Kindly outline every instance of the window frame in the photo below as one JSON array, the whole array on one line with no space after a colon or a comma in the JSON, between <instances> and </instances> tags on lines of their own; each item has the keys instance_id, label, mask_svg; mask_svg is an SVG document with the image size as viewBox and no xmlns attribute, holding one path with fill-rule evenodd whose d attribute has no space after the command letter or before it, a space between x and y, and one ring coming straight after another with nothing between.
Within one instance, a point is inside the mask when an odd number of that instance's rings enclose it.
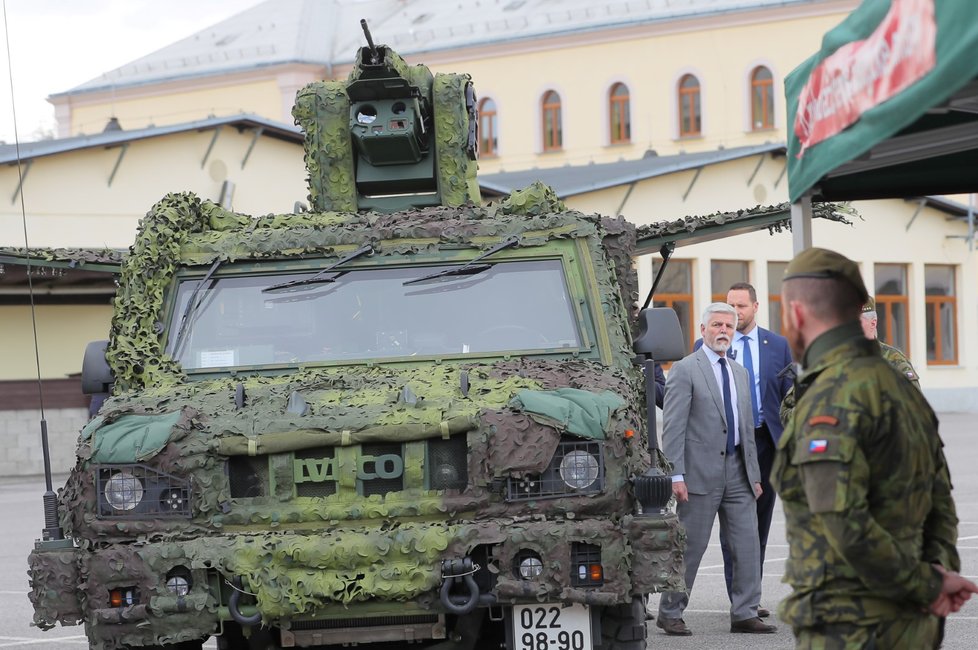
<instances>
[{"instance_id":1,"label":"window frame","mask_svg":"<svg viewBox=\"0 0 978 650\"><path fill-rule=\"evenodd\" d=\"M678 134L680 138L698 137L702 135L702 85L696 75L691 73L684 73L677 82L678 120ZM685 105L688 97L690 104L690 130L684 129L685 115ZM695 82L695 86L684 87L684 83L690 79Z\"/></svg>"},{"instance_id":2,"label":"window frame","mask_svg":"<svg viewBox=\"0 0 978 650\"><path fill-rule=\"evenodd\" d=\"M884 316L885 332L877 332L877 338L890 345L898 348L909 358L911 354L910 350L912 337L910 332L909 303L908 287L909 271L906 264L892 263L874 263L875 309L878 315L882 312ZM882 293L878 281L880 267L894 268L900 270L902 276L903 294L890 294ZM893 334L894 326L894 305L901 305L903 314L902 323L906 341L896 341Z\"/></svg>"},{"instance_id":3,"label":"window frame","mask_svg":"<svg viewBox=\"0 0 978 650\"><path fill-rule=\"evenodd\" d=\"M562 101L559 93L555 90L550 89L544 92L541 101L541 120L542 148L543 152L555 152L563 150L562 129ZM552 128L547 129L547 119L549 113L551 117ZM556 98L556 102L548 101L552 96ZM548 135L552 141L548 145Z\"/></svg>"},{"instance_id":4,"label":"window frame","mask_svg":"<svg viewBox=\"0 0 978 650\"><path fill-rule=\"evenodd\" d=\"M668 266L679 265L685 266L687 270L690 289L689 293L661 292L653 296L652 307L668 307L674 309L677 302L687 305L689 315L688 332L690 347L694 344L698 337L697 320L694 308L695 304L694 297L695 288L694 277L694 259L669 259ZM659 267L662 263L662 259L654 259L652 266L652 276L653 282ZM677 318L681 314L677 310ZM664 363L663 368L668 366Z\"/></svg>"},{"instance_id":5,"label":"window frame","mask_svg":"<svg viewBox=\"0 0 978 650\"><path fill-rule=\"evenodd\" d=\"M764 65L757 65L751 70L749 95L750 99L750 119L751 131L762 131L775 129L775 111L774 80L773 73L769 67ZM761 119L759 125L757 120L755 97L760 92ZM767 79L757 79L757 74L763 70L769 75Z\"/></svg>"},{"instance_id":6,"label":"window frame","mask_svg":"<svg viewBox=\"0 0 978 650\"><path fill-rule=\"evenodd\" d=\"M959 353L958 347L957 306L956 286L957 282L957 269L955 265L941 264L926 264L925 269L925 304L926 340L929 342L933 333L934 345L934 360L930 356L930 349L927 350L927 366L948 366L957 365ZM949 295L931 295L926 293L926 281L927 269L941 268L950 270L951 287ZM952 330L953 334L952 347L953 354L951 358L944 358L942 353L943 343L943 329L942 307L946 305L950 305Z\"/></svg>"},{"instance_id":7,"label":"window frame","mask_svg":"<svg viewBox=\"0 0 978 650\"><path fill-rule=\"evenodd\" d=\"M485 97L479 101L478 115L479 113L479 151L480 157L484 157L493 158L498 156L498 111L495 100L490 97ZM489 111L484 108L487 103L491 103L492 107ZM483 147L483 142L487 143L489 146Z\"/></svg>"},{"instance_id":8,"label":"window frame","mask_svg":"<svg viewBox=\"0 0 978 650\"><path fill-rule=\"evenodd\" d=\"M631 143L630 95L630 90L624 82L616 82L610 87L608 95L609 135L609 143L613 145ZM618 129L615 128L615 120L617 114L619 118ZM617 90L624 90L624 95L616 95Z\"/></svg>"},{"instance_id":9,"label":"window frame","mask_svg":"<svg viewBox=\"0 0 978 650\"><path fill-rule=\"evenodd\" d=\"M783 308L781 294L781 287L783 283L781 279L788 262L774 261L770 260L767 262L768 306L768 329L777 334L783 336ZM777 278L778 289L775 293L772 278Z\"/></svg>"},{"instance_id":10,"label":"window frame","mask_svg":"<svg viewBox=\"0 0 978 650\"><path fill-rule=\"evenodd\" d=\"M730 286L736 282L745 282L753 284L751 281L751 269L749 260L723 259L710 259L711 287L711 302L726 302ZM745 272L744 278L727 284L727 288L722 292L717 292L714 283L714 264L725 264L727 263L743 265Z\"/></svg>"}]
</instances>

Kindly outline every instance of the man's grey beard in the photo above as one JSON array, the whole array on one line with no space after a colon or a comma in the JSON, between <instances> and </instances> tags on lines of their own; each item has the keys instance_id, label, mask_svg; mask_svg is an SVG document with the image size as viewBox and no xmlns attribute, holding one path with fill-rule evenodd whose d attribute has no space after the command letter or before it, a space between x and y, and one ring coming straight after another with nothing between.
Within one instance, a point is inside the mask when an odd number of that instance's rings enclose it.
<instances>
[{"instance_id":1,"label":"man's grey beard","mask_svg":"<svg viewBox=\"0 0 978 650\"><path fill-rule=\"evenodd\" d=\"M731 341L714 340L714 342L710 345L710 349L719 354L722 353L726 353L726 351L730 349L731 345Z\"/></svg>"}]
</instances>

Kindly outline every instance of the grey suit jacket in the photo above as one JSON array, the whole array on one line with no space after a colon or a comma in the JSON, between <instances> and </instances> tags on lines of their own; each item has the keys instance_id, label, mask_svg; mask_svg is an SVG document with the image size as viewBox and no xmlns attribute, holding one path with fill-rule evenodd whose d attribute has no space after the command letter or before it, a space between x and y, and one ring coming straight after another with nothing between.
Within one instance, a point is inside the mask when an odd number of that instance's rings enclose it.
<instances>
[{"instance_id":1,"label":"grey suit jacket","mask_svg":"<svg viewBox=\"0 0 978 650\"><path fill-rule=\"evenodd\" d=\"M726 423L721 392L705 351L700 349L673 364L667 377L663 411L663 451L674 466L673 474L683 474L689 493L704 494L723 485L726 442ZM757 458L747 372L740 364L731 363L736 389L740 439L740 449L750 484L761 481Z\"/></svg>"}]
</instances>

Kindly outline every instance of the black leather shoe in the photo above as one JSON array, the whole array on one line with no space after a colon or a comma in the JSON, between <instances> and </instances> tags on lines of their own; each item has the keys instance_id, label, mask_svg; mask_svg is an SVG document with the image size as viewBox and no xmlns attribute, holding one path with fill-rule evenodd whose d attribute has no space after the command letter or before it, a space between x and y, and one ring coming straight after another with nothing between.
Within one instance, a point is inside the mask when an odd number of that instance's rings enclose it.
<instances>
[{"instance_id":1,"label":"black leather shoe","mask_svg":"<svg viewBox=\"0 0 978 650\"><path fill-rule=\"evenodd\" d=\"M760 618L751 618L732 622L729 630L733 633L751 633L768 634L776 632L777 626L765 624Z\"/></svg>"},{"instance_id":2,"label":"black leather shoe","mask_svg":"<svg viewBox=\"0 0 978 650\"><path fill-rule=\"evenodd\" d=\"M664 630L667 635L678 636L689 636L692 634L691 630L687 627L683 619L679 618L669 618L659 617L656 622L656 625L660 628Z\"/></svg>"},{"instance_id":3,"label":"black leather shoe","mask_svg":"<svg viewBox=\"0 0 978 650\"><path fill-rule=\"evenodd\" d=\"M769 609L763 607L759 607L758 610L758 617L763 619L769 617L771 613Z\"/></svg>"}]
</instances>

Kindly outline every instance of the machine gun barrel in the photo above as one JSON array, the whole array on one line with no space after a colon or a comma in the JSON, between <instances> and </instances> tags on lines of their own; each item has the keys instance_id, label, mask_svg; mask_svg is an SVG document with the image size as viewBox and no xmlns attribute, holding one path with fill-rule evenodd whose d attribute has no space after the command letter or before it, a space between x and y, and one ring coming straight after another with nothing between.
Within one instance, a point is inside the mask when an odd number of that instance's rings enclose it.
<instances>
[{"instance_id":1,"label":"machine gun barrel","mask_svg":"<svg viewBox=\"0 0 978 650\"><path fill-rule=\"evenodd\" d=\"M363 31L370 51L371 57L370 63L375 64L379 63L379 53L374 43L365 18L360 20L361 27Z\"/></svg>"}]
</instances>

